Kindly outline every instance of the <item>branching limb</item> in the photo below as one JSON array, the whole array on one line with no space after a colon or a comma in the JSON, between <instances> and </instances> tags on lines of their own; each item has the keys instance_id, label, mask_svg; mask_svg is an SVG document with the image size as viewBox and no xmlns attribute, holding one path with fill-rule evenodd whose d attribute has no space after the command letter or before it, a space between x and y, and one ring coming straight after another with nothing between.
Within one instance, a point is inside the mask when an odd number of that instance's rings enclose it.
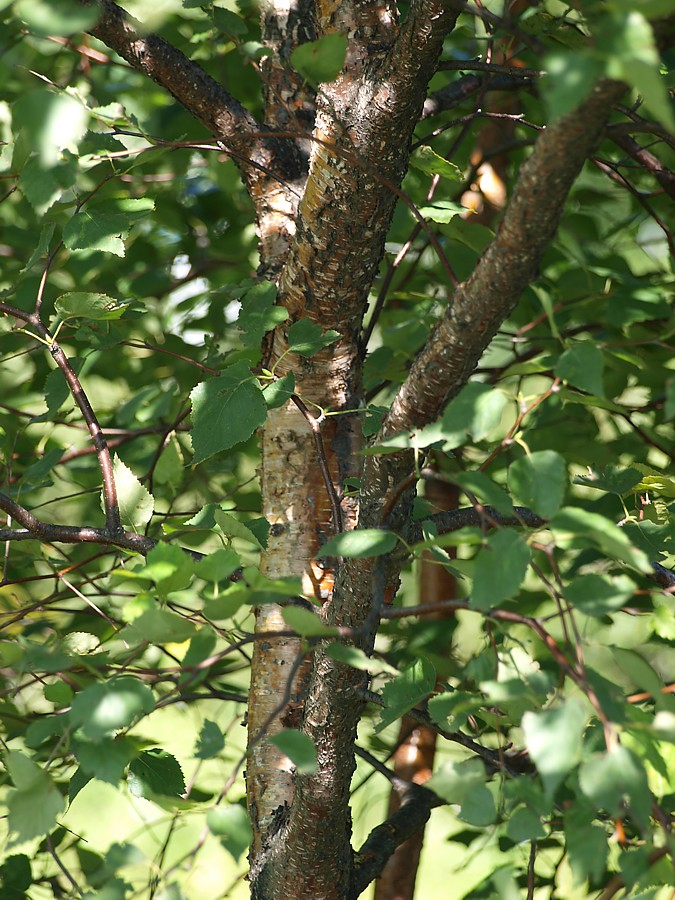
<instances>
[{"instance_id":1,"label":"branching limb","mask_svg":"<svg viewBox=\"0 0 675 900\"><path fill-rule=\"evenodd\" d=\"M281 164L280 176L292 179L298 175L292 144L275 141L270 132L238 101L196 63L157 34L143 34L124 10L111 0L100 0L101 16L90 32L113 50L134 68L146 75L168 91L196 118L229 149L233 150L236 164L242 169L247 180L256 179L260 174L251 170L250 163L273 169L272 161Z\"/></svg>"},{"instance_id":2,"label":"branching limb","mask_svg":"<svg viewBox=\"0 0 675 900\"><path fill-rule=\"evenodd\" d=\"M605 79L597 84L587 99L572 113L558 120L540 134L531 156L522 168L510 202L496 236L469 279L458 288L445 315L414 362L409 377L402 386L378 437L379 441L408 428L427 424L435 420L449 399L457 394L467 381L479 358L501 324L515 306L522 292L535 277L544 252L556 230L567 195L584 162L598 146L613 106L625 91L625 84Z\"/></svg>"},{"instance_id":3,"label":"branching limb","mask_svg":"<svg viewBox=\"0 0 675 900\"><path fill-rule=\"evenodd\" d=\"M40 339L47 345L56 364L62 371L74 400L83 416L95 447L101 472L106 523L105 533L109 539L123 535L112 463L108 446L104 435L93 409L71 364L64 352L43 323L37 313L30 314L18 308L0 302L0 312L23 321L34 329Z\"/></svg>"},{"instance_id":4,"label":"branching limb","mask_svg":"<svg viewBox=\"0 0 675 900\"><path fill-rule=\"evenodd\" d=\"M387 778L391 782L399 797L400 806L386 821L374 828L361 848L355 855L354 868L349 894L350 898L358 898L368 885L380 875L387 861L397 847L421 829L426 823L433 808L445 804L444 800L426 788L398 777L369 753L361 748L356 747L356 753Z\"/></svg>"},{"instance_id":5,"label":"branching limb","mask_svg":"<svg viewBox=\"0 0 675 900\"><path fill-rule=\"evenodd\" d=\"M90 543L117 547L145 555L156 546L157 541L143 535L120 530L113 532L107 527L101 528L71 526L46 523L36 517L28 510L3 493L0 493L0 509L21 525L23 529L0 529L0 541L12 541L39 540L45 543L64 543L69 544Z\"/></svg>"}]
</instances>

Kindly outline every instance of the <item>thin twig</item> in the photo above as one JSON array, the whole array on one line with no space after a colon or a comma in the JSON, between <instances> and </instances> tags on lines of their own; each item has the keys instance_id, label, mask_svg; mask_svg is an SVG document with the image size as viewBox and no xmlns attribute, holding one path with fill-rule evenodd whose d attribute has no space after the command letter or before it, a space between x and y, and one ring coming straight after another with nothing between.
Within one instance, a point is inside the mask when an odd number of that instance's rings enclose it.
<instances>
[{"instance_id":1,"label":"thin twig","mask_svg":"<svg viewBox=\"0 0 675 900\"><path fill-rule=\"evenodd\" d=\"M321 430L321 424L325 418L323 413L316 417L312 416L308 408L298 395L294 394L290 398L306 420L311 430L319 464L331 507L334 531L336 535L343 531L343 524L339 498L329 472Z\"/></svg>"}]
</instances>

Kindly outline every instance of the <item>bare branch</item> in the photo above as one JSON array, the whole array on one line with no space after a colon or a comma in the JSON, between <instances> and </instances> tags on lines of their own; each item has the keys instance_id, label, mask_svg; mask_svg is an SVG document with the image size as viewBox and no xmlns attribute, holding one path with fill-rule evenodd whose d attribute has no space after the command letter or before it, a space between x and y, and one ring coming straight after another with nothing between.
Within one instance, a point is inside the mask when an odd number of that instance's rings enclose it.
<instances>
[{"instance_id":1,"label":"bare branch","mask_svg":"<svg viewBox=\"0 0 675 900\"><path fill-rule=\"evenodd\" d=\"M157 541L143 535L120 530L112 531L108 528L96 528L85 526L75 526L48 524L37 518L28 510L3 493L0 493L0 509L7 513L14 520L23 526L23 530L0 529L0 541L22 541L36 539L46 543L64 543L68 544L91 543L116 547L145 555L157 545Z\"/></svg>"},{"instance_id":2,"label":"bare branch","mask_svg":"<svg viewBox=\"0 0 675 900\"><path fill-rule=\"evenodd\" d=\"M372 830L370 834L355 856L354 866L348 898L356 900L371 882L381 874L386 863L399 845L403 843L425 826L430 816L432 809L446 803L438 795L423 787L411 782L399 791L400 806L393 815Z\"/></svg>"},{"instance_id":3,"label":"bare branch","mask_svg":"<svg viewBox=\"0 0 675 900\"><path fill-rule=\"evenodd\" d=\"M654 177L663 189L671 198L675 199L675 174L669 169L653 154L642 146L628 134L615 128L609 128L608 133L611 138L620 148L626 152Z\"/></svg>"}]
</instances>

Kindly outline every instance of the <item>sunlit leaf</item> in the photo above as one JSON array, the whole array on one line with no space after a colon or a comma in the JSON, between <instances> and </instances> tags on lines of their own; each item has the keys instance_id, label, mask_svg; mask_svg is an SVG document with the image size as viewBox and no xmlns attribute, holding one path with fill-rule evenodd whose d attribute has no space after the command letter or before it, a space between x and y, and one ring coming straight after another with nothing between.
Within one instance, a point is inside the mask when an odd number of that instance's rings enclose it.
<instances>
[{"instance_id":1,"label":"sunlit leaf","mask_svg":"<svg viewBox=\"0 0 675 900\"><path fill-rule=\"evenodd\" d=\"M331 556L341 556L355 558L359 558L383 555L393 550L397 542L397 537L393 532L377 529L361 529L335 535L324 544L318 554L319 559Z\"/></svg>"},{"instance_id":2,"label":"sunlit leaf","mask_svg":"<svg viewBox=\"0 0 675 900\"><path fill-rule=\"evenodd\" d=\"M573 698L564 701L555 707L539 712L526 712L522 720L522 726L528 751L542 779L547 795L551 797L566 776L579 762L581 758L583 733L588 720L588 715L579 702Z\"/></svg>"}]
</instances>

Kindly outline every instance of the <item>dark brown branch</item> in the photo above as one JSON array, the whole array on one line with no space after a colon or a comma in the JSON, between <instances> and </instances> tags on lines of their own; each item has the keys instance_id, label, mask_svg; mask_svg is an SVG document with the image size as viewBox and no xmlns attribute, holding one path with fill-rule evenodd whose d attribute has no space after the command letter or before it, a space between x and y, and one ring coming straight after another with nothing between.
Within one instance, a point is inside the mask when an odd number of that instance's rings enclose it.
<instances>
[{"instance_id":1,"label":"dark brown branch","mask_svg":"<svg viewBox=\"0 0 675 900\"><path fill-rule=\"evenodd\" d=\"M469 98L483 91L510 91L530 88L533 79L526 77L520 77L503 74L491 76L466 75L432 93L425 101L421 118L428 118L446 110L453 108Z\"/></svg>"},{"instance_id":2,"label":"dark brown branch","mask_svg":"<svg viewBox=\"0 0 675 900\"><path fill-rule=\"evenodd\" d=\"M381 874L386 863L398 846L403 843L424 827L430 816L432 809L445 803L438 795L423 787L411 782L398 790L400 805L396 812L385 821L372 830L368 837L355 856L354 865L348 896L349 900L356 900L371 882Z\"/></svg>"},{"instance_id":3,"label":"dark brown branch","mask_svg":"<svg viewBox=\"0 0 675 900\"><path fill-rule=\"evenodd\" d=\"M0 493L0 508L24 528L20 530L0 529L0 541L12 541L39 540L45 543L64 543L69 544L92 543L124 549L145 555L157 545L157 541L143 535L122 531L124 530L111 531L108 527L100 528L59 525L46 523L36 517L32 513L3 493Z\"/></svg>"},{"instance_id":4,"label":"dark brown branch","mask_svg":"<svg viewBox=\"0 0 675 900\"><path fill-rule=\"evenodd\" d=\"M616 129L609 129L608 133L613 142L632 157L647 171L653 176L663 189L671 198L675 199L675 174L671 171L653 154L642 146L630 135Z\"/></svg>"},{"instance_id":5,"label":"dark brown branch","mask_svg":"<svg viewBox=\"0 0 675 900\"><path fill-rule=\"evenodd\" d=\"M304 166L293 143L279 141L254 118L252 114L196 63L157 34L142 34L130 17L113 0L100 0L101 15L91 33L113 50L131 66L149 77L172 94L178 101L233 153L233 157L249 185L260 180L261 172L274 171L285 180L293 180L301 176Z\"/></svg>"},{"instance_id":6,"label":"dark brown branch","mask_svg":"<svg viewBox=\"0 0 675 900\"><path fill-rule=\"evenodd\" d=\"M123 534L112 463L108 446L104 435L93 409L70 362L59 345L42 322L37 313L29 314L18 308L0 302L0 312L18 319L34 328L39 338L47 345L56 364L62 371L72 395L86 423L95 447L101 472L106 523L105 533L110 537Z\"/></svg>"}]
</instances>

